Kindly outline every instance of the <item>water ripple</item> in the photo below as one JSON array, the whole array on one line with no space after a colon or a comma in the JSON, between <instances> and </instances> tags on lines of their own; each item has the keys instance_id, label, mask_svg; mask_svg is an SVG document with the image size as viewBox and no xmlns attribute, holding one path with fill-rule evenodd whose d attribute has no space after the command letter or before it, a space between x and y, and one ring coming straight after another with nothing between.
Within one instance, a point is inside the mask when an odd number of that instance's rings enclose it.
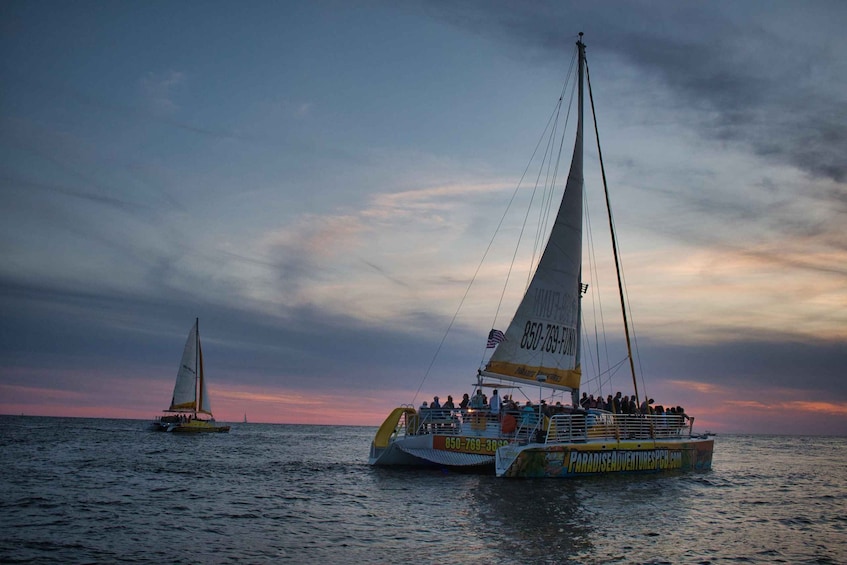
<instances>
[{"instance_id":1,"label":"water ripple","mask_svg":"<svg viewBox=\"0 0 847 565\"><path fill-rule=\"evenodd\" d=\"M257 425L235 426L231 434L191 438L146 432L141 421L1 417L0 462L5 471L0 478L0 562L252 563L293 561L392 563L410 558L421 563L459 562L464 563L847 563L847 470L847 442L839 438L792 438L761 436L721 436L717 441L713 471L704 473L604 477L565 481L505 481L493 477L445 472L370 468L365 459L374 428Z\"/></svg>"}]
</instances>

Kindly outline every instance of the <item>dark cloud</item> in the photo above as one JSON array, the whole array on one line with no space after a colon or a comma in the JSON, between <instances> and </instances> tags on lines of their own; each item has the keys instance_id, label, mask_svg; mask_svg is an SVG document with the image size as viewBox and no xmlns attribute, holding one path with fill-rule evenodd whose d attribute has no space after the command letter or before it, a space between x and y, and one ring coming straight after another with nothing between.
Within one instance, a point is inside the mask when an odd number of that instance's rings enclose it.
<instances>
[{"instance_id":1,"label":"dark cloud","mask_svg":"<svg viewBox=\"0 0 847 565\"><path fill-rule=\"evenodd\" d=\"M27 191L32 190L44 191L113 208L125 213L135 214L149 209L145 207L118 197L93 193L80 189L43 182L28 180L0 174L0 186L7 197L15 190Z\"/></svg>"},{"instance_id":2,"label":"dark cloud","mask_svg":"<svg viewBox=\"0 0 847 565\"><path fill-rule=\"evenodd\" d=\"M200 318L206 357L228 384L270 385L321 392L350 389L351 384L362 390L413 386L424 376L418 368L427 366L438 346L438 337L419 332L415 328L446 328L447 323L425 312L414 313L391 323L406 323L406 332L374 323L368 323L309 305L265 311L202 301L199 297L177 292L147 296L71 289L60 285L34 285L7 279L0 281L0 307L5 313L0 324L0 356L8 366L36 366L66 371L121 365L123 375L138 374L131 367L168 367L175 364L194 316ZM450 337L456 351L468 346L471 342L459 327ZM439 362L439 368L455 361L457 353L451 348ZM473 369L472 361L464 364L467 370Z\"/></svg>"},{"instance_id":3,"label":"dark cloud","mask_svg":"<svg viewBox=\"0 0 847 565\"><path fill-rule=\"evenodd\" d=\"M379 266L372 262L362 259L363 263L382 276L386 279L399 286L410 288L410 285L396 276L391 274L385 269Z\"/></svg>"},{"instance_id":4,"label":"dark cloud","mask_svg":"<svg viewBox=\"0 0 847 565\"><path fill-rule=\"evenodd\" d=\"M847 173L847 82L842 61L844 45L816 38L815 29L835 21L847 21L847 4L837 2L777 3L764 6L733 2L676 2L663 4L631 2L540 2L517 4L510 2L427 2L425 10L433 16L490 38L511 40L527 58L560 62L571 50L577 31L585 31L590 63L595 52L598 64L610 55L632 64L644 74L643 88L650 89L650 79L659 79L677 94L677 106L700 114L694 125L703 136L740 143L766 159L789 163L815 177L845 182ZM795 21L797 33L786 36L786 29L776 24Z\"/></svg>"},{"instance_id":5,"label":"dark cloud","mask_svg":"<svg viewBox=\"0 0 847 565\"><path fill-rule=\"evenodd\" d=\"M688 380L746 390L767 389L779 389L796 390L803 400L815 399L833 402L847 402L847 383L844 378L844 369L847 365L847 351L843 343L805 338L801 340L787 335L779 336L775 334L755 340L739 339L708 345L687 345L645 344L642 353L650 356L645 362L649 375L664 379Z\"/></svg>"}]
</instances>

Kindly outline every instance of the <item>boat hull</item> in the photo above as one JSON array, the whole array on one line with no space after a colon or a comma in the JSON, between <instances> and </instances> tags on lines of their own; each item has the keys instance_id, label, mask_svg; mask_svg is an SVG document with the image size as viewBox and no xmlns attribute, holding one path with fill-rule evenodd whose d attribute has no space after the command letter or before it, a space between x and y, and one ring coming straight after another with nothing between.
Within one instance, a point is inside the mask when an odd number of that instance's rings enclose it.
<instances>
[{"instance_id":1,"label":"boat hull","mask_svg":"<svg viewBox=\"0 0 847 565\"><path fill-rule=\"evenodd\" d=\"M230 426L223 425L219 425L213 422L195 420L190 422L165 422L155 421L151 423L150 429L154 431L177 433L226 433L230 431Z\"/></svg>"},{"instance_id":2,"label":"boat hull","mask_svg":"<svg viewBox=\"0 0 847 565\"><path fill-rule=\"evenodd\" d=\"M679 415L641 415L615 414L593 410L586 413L561 413L519 423L515 414L507 413L503 418L477 410L423 410L419 413L407 406L393 411L380 428L371 445L369 464L379 466L436 467L494 472L501 477L520 478L543 477L560 478L621 473L642 473L707 470L711 468L714 439L707 435L692 435L690 421Z\"/></svg>"},{"instance_id":3,"label":"boat hull","mask_svg":"<svg viewBox=\"0 0 847 565\"><path fill-rule=\"evenodd\" d=\"M682 438L654 441L637 440L613 442L592 442L548 445L541 444L511 445L498 449L496 471L497 476L511 478L534 478L539 477L560 478L627 473L653 473L667 471L702 471L711 469L714 440L710 438Z\"/></svg>"},{"instance_id":4,"label":"boat hull","mask_svg":"<svg viewBox=\"0 0 847 565\"><path fill-rule=\"evenodd\" d=\"M458 437L431 435L410 436L393 441L383 448L378 447L372 443L369 464L379 466L422 467L457 468L474 468L481 471L493 472L494 468L495 454L494 450L461 450L445 449L445 443L449 443L459 445L463 438ZM481 438L464 438L472 443Z\"/></svg>"}]
</instances>

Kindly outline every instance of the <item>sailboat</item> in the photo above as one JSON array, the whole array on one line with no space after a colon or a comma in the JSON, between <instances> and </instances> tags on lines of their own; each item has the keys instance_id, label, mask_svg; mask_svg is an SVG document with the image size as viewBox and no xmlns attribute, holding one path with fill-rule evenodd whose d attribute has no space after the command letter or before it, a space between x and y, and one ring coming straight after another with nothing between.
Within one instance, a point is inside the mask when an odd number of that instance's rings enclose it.
<instances>
[{"instance_id":1,"label":"sailboat","mask_svg":"<svg viewBox=\"0 0 847 565\"><path fill-rule=\"evenodd\" d=\"M199 318L197 318L188 335L179 367L171 403L162 416L154 420L151 425L152 430L179 433L229 432L230 426L217 424L212 414L206 386L199 332Z\"/></svg>"},{"instance_id":2,"label":"sailboat","mask_svg":"<svg viewBox=\"0 0 847 565\"><path fill-rule=\"evenodd\" d=\"M582 279L583 215L583 115L584 81L590 84L582 32L577 43L577 125L572 160L562 199L545 247L506 332L489 331L487 348L495 348L487 363L477 371L474 397L467 408L428 408L403 405L394 409L380 426L370 446L369 464L379 466L430 466L493 472L500 477L568 477L629 472L642 472L706 470L711 468L714 438L693 433L693 420L681 408L654 413L647 399L641 403L633 361L619 260L611 213L609 219L629 363L633 377L635 408L614 402L601 408L582 406L579 395L582 378L582 299L588 290ZM484 391L497 388L512 392L523 387L538 387L538 403L527 400L518 411L514 404L501 403L492 390L492 402L487 404ZM543 395L561 395L566 404L546 405ZM603 183L606 178L598 145Z\"/></svg>"}]
</instances>

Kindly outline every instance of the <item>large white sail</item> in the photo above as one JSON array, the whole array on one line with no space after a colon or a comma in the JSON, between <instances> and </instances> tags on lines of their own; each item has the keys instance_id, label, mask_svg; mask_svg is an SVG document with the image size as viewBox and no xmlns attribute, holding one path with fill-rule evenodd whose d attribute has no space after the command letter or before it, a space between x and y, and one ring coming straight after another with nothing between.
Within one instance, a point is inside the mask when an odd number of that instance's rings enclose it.
<instances>
[{"instance_id":1,"label":"large white sail","mask_svg":"<svg viewBox=\"0 0 847 565\"><path fill-rule=\"evenodd\" d=\"M514 317L505 333L505 340L498 345L485 370L488 375L515 381L544 381L546 385L554 388L574 390L579 388L581 372L580 363L580 300L581 278L583 175L582 77L583 64L580 56L579 83L580 90L576 139L571 166L562 201L541 260Z\"/></svg>"},{"instance_id":2,"label":"large white sail","mask_svg":"<svg viewBox=\"0 0 847 565\"><path fill-rule=\"evenodd\" d=\"M196 398L197 376L196 372L198 339L197 338L198 325L196 321L190 331L187 339L178 372L171 404L169 410L173 411L194 410L196 407Z\"/></svg>"}]
</instances>

